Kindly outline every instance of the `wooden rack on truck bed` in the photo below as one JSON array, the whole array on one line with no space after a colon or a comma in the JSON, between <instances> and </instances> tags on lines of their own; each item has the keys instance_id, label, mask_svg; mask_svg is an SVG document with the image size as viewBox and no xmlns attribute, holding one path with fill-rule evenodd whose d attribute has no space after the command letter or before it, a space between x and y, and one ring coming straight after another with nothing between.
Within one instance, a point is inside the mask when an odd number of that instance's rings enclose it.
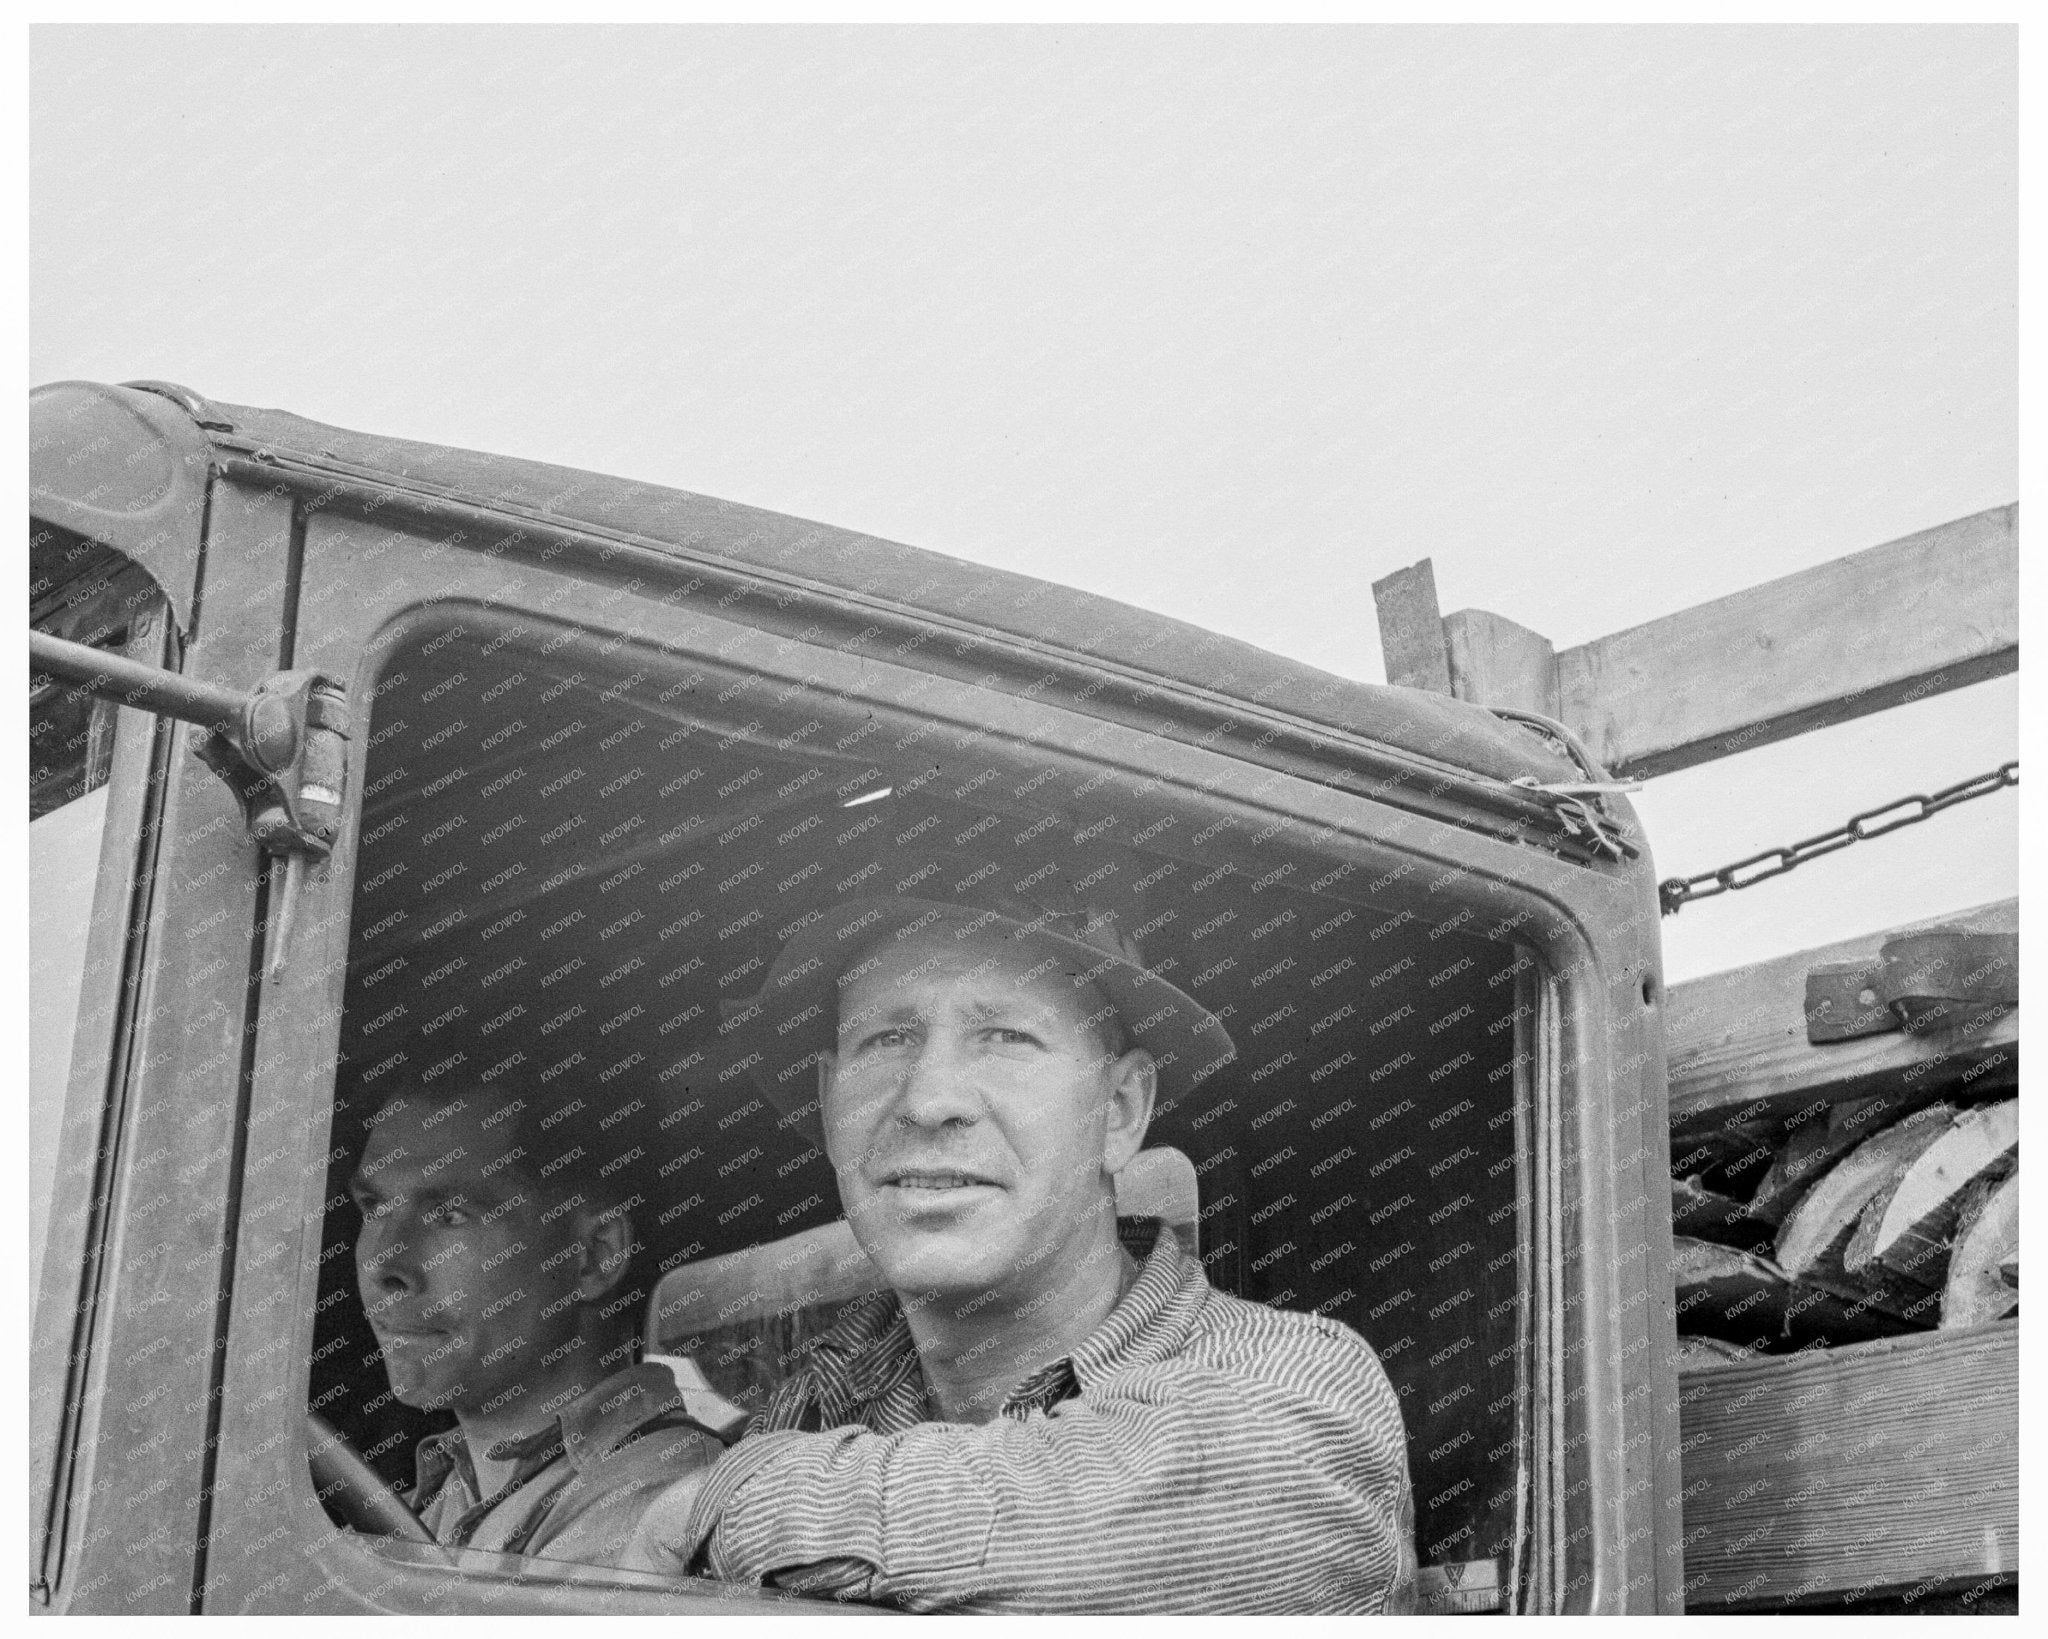
<instances>
[{"instance_id":1,"label":"wooden rack on truck bed","mask_svg":"<svg viewBox=\"0 0 2048 1639\"><path fill-rule=\"evenodd\" d=\"M1687 1608L1757 1608L1885 1594L1906 1608L2007 1609L2017 1560L2017 1018L1985 982L1996 975L2015 999L2017 901L2003 901L1929 925L1883 933L1673 986L1668 1021ZM1974 958L1948 985L1981 993L1961 1014L1928 1027L1826 1041L1843 971L1878 974L1864 989L1883 994L1882 953L1920 953L1920 968L1945 948Z\"/></svg>"},{"instance_id":2,"label":"wooden rack on truck bed","mask_svg":"<svg viewBox=\"0 0 2048 1639\"><path fill-rule=\"evenodd\" d=\"M1678 1334L1685 1606L1690 1610L2012 1611L2017 1609L2018 901L2010 899L1675 985L1665 1013L1675 1304ZM2017 508L2005 506L1558 653L1540 635L1483 610L1439 616L1428 559L1375 584L1389 681L1560 719L1616 775L1646 778L2017 669ZM2016 763L1972 782L1863 816L1837 832L1664 886L1664 909L1769 878L1812 857L2017 783ZM1888 590L1913 586L1910 622Z\"/></svg>"}]
</instances>

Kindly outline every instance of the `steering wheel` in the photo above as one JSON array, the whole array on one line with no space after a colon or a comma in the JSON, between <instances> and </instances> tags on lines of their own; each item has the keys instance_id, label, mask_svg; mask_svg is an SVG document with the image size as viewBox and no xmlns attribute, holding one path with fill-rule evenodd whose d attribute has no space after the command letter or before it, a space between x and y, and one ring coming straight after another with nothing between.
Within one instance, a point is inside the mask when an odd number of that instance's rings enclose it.
<instances>
[{"instance_id":1,"label":"steering wheel","mask_svg":"<svg viewBox=\"0 0 2048 1639\"><path fill-rule=\"evenodd\" d=\"M396 1492L330 1423L313 1411L306 1412L309 1464L315 1485L323 1501L356 1532L432 1544L434 1538Z\"/></svg>"}]
</instances>

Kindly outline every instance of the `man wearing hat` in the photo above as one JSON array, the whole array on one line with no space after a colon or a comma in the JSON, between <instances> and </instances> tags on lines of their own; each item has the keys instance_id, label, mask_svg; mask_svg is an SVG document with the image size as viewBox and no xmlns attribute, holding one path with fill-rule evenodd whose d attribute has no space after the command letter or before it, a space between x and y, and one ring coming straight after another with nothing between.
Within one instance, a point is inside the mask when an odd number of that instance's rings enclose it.
<instances>
[{"instance_id":1,"label":"man wearing hat","mask_svg":"<svg viewBox=\"0 0 2048 1639\"><path fill-rule=\"evenodd\" d=\"M628 1563L923 1610L1375 1612L1408 1609L1413 1578L1412 1514L1399 1403L1369 1345L1339 1322L1242 1301L1212 1289L1199 1263L1162 1227L1141 1263L1119 1244L1113 1178L1139 1151L1156 1103L1184 1099L1235 1051L1220 1020L1147 968L1105 917L890 898L841 905L789 941L738 1029L762 1085L786 1110L802 1107L809 1083L850 1226L890 1289L850 1307L756 1418L750 1436L708 1471L670 1487L645 1515Z\"/></svg>"}]
</instances>

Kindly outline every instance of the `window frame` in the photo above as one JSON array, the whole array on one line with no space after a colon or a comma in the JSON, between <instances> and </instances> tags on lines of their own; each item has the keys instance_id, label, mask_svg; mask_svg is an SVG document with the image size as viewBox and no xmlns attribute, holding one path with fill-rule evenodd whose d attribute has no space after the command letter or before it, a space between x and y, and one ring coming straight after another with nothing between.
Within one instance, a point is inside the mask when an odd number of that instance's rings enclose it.
<instances>
[{"instance_id":1,"label":"window frame","mask_svg":"<svg viewBox=\"0 0 2048 1639\"><path fill-rule=\"evenodd\" d=\"M307 877L296 948L282 976L262 984L223 1389L228 1402L285 1422L247 1444L224 1440L219 1454L207 1602L212 1609L301 1611L323 1601L406 1611L447 1605L428 1572L378 1574L385 1561L329 1525L313 1498L296 1432L306 1393L333 1083L339 1045L359 814L376 681L392 652L435 631L557 623L623 675L643 664L687 669L699 653L789 684L893 666L932 702L965 697L1021 726L1030 744L1186 787L1203 799L1325 827L1351 849L1460 869L1458 905L1491 919L1536 950L1553 986L1554 1096L1539 1093L1532 1125L1552 1140L1534 1199L1547 1236L1531 1253L1554 1287L1536 1336L1550 1391L1539 1396L1529 1605L1539 1609L1619 1608L1620 1577L1663 1545L1608 1542L1596 1532L1634 1472L1657 1457L1640 1436L1622 1450L1623 1401L1610 1364L1623 1319L1607 1283L1586 1281L1587 1269L1617 1268L1614 1153L1655 1114L1644 1091L1624 1108L1610 1076L1609 1042L1639 1046L1633 1067L1661 1098L1661 1054L1647 1020L1616 1008L1655 974L1654 901L1647 866L1605 874L1485 831L1448 822L1364 792L1332 770L1289 772L1236 748L1153 735L1074 700L991 691L921 662L917 644L882 654L779 634L733 598L688 600L687 563L665 578L625 575L602 549L548 568L434 542L336 513L307 525L298 661L347 678L354 717L347 821L333 859ZM371 563L397 542L435 565L429 599L398 578L367 597ZM284 1569L266 1578L248 1556L268 1536ZM1564 1388L1565 1349L1574 1345L1582 1366L1578 1387ZM1632 1324L1655 1326L1654 1298ZM729 1599L734 1591L707 1584L700 1597ZM1171 689L1159 688L1154 708L1172 711Z\"/></svg>"}]
</instances>

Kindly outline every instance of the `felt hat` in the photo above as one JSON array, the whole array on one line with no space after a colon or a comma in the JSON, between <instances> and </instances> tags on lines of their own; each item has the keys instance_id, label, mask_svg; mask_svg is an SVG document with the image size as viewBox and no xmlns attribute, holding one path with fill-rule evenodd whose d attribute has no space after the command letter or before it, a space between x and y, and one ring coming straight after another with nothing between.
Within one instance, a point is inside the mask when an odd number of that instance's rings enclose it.
<instances>
[{"instance_id":1,"label":"felt hat","mask_svg":"<svg viewBox=\"0 0 2048 1639\"><path fill-rule=\"evenodd\" d=\"M1097 909L1063 912L1019 905L1007 911L935 900L893 896L856 898L813 913L783 946L755 998L725 1005L726 1078L747 1073L784 1116L801 1115L806 1133L821 1138L814 1064L836 1045L839 988L908 939L1011 944L1047 965L1048 979L1092 986L1111 1004L1129 1042L1150 1052L1158 1066L1158 1111L1180 1106L1237 1052L1222 1022L1192 996L1145 966L1134 941L1117 930L1112 914Z\"/></svg>"}]
</instances>

